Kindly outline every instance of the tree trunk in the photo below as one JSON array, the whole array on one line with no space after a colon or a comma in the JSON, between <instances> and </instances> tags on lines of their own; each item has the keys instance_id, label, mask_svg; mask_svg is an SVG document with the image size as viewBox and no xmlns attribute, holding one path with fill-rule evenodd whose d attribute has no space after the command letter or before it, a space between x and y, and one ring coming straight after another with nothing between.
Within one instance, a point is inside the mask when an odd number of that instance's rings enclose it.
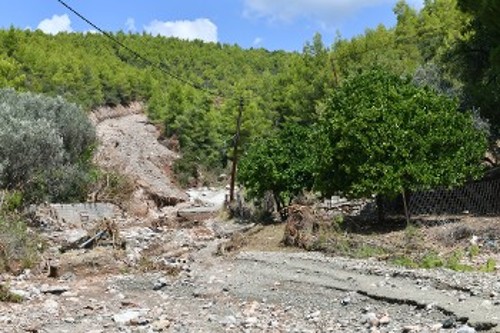
<instances>
[{"instance_id":1,"label":"tree trunk","mask_svg":"<svg viewBox=\"0 0 500 333\"><path fill-rule=\"evenodd\" d=\"M379 194L377 194L376 197L377 215L378 223L384 223L385 221L385 214L383 202L383 197Z\"/></svg>"},{"instance_id":2,"label":"tree trunk","mask_svg":"<svg viewBox=\"0 0 500 333\"><path fill-rule=\"evenodd\" d=\"M276 203L278 214L279 212L282 221L284 221L287 219L288 215L284 208L285 208L284 202L280 195L275 193L274 194L274 198Z\"/></svg>"}]
</instances>

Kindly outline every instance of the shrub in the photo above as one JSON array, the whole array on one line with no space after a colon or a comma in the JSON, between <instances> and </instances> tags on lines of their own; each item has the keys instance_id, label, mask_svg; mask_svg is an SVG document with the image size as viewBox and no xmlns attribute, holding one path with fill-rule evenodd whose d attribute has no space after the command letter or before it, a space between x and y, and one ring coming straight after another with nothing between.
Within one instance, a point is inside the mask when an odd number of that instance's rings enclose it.
<instances>
[{"instance_id":1,"label":"shrub","mask_svg":"<svg viewBox=\"0 0 500 333\"><path fill-rule=\"evenodd\" d=\"M113 203L123 208L130 200L135 189L135 185L133 179L119 173L110 171L106 172L98 170L93 170L92 175L92 184L90 190L92 196L90 201L97 201L102 202L104 201Z\"/></svg>"},{"instance_id":2,"label":"shrub","mask_svg":"<svg viewBox=\"0 0 500 333\"><path fill-rule=\"evenodd\" d=\"M82 197L85 190L85 184L88 180L86 175L90 161L95 140L95 130L85 114L77 105L67 102L61 98L53 98L27 93L18 93L10 89L0 90L0 188L11 190L20 190L27 202L37 202L54 200L61 201L68 201Z\"/></svg>"},{"instance_id":3,"label":"shrub","mask_svg":"<svg viewBox=\"0 0 500 333\"><path fill-rule=\"evenodd\" d=\"M29 231L25 222L17 216L7 215L0 215L0 272L5 272L18 273L24 269L33 267L38 262L38 248L40 247L41 243L37 237L29 233Z\"/></svg>"}]
</instances>

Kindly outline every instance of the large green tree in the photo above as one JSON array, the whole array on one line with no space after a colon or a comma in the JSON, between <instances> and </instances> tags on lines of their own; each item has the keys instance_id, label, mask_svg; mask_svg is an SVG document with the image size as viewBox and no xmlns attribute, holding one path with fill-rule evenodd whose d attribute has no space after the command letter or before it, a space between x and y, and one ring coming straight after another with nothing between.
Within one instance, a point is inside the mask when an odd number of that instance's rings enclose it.
<instances>
[{"instance_id":1,"label":"large green tree","mask_svg":"<svg viewBox=\"0 0 500 333\"><path fill-rule=\"evenodd\" d=\"M250 197L263 198L266 192L272 191L278 211L290 203L290 201L304 190L312 187L313 179L311 131L304 127L290 122L283 128L269 136L259 139L250 146L241 161L238 175L238 179L246 188Z\"/></svg>"},{"instance_id":2,"label":"large green tree","mask_svg":"<svg viewBox=\"0 0 500 333\"><path fill-rule=\"evenodd\" d=\"M459 0L458 2L461 9L473 17L466 26L466 30L468 38L463 40L461 44L456 48L454 57L458 61L454 61L456 72L461 73L460 77L464 83L465 103L469 106L479 107L482 115L490 119L494 128L499 129L500 121L500 112L498 112L498 106L500 102L500 25L498 18L500 15L500 2L492 0Z\"/></svg>"},{"instance_id":3,"label":"large green tree","mask_svg":"<svg viewBox=\"0 0 500 333\"><path fill-rule=\"evenodd\" d=\"M320 121L319 147L321 152L316 154L319 173L316 186L326 195L340 190L351 196L360 197L375 195L395 196L406 191L432 187L440 185L449 186L457 186L469 179L480 175L481 169L480 164L486 149L486 134L475 128L471 113L458 111L458 101L439 95L434 90L418 87L410 80L378 70L373 70L347 80L341 88L335 91L328 101Z\"/></svg>"}]
</instances>

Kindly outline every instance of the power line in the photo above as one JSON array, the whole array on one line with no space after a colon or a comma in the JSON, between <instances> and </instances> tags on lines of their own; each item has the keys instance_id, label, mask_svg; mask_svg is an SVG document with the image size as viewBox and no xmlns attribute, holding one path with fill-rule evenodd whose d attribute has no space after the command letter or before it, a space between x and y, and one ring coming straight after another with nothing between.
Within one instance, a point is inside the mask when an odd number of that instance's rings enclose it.
<instances>
[{"instance_id":1,"label":"power line","mask_svg":"<svg viewBox=\"0 0 500 333\"><path fill-rule=\"evenodd\" d=\"M56 0L74 14L93 28L115 43L121 47L126 50L137 58L143 61L149 65L155 67L172 78L181 82L196 89L207 93L213 95L219 96L224 95L219 92L218 93L204 88L196 84L173 73L168 69L166 64L160 62L156 62L149 59L123 43L112 34L105 31L81 14L76 10L69 5L63 0Z\"/></svg>"}]
</instances>

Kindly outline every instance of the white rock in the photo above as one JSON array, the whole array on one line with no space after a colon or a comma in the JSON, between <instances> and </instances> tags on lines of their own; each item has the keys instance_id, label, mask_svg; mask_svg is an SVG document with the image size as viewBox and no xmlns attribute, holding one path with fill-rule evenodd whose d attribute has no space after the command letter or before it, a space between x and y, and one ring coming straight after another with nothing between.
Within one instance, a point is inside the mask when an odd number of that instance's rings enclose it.
<instances>
[{"instance_id":1,"label":"white rock","mask_svg":"<svg viewBox=\"0 0 500 333\"><path fill-rule=\"evenodd\" d=\"M145 309L131 309L120 313L113 316L113 321L121 325L127 325L131 323L133 321L138 321L141 316L145 314L149 310Z\"/></svg>"},{"instance_id":2,"label":"white rock","mask_svg":"<svg viewBox=\"0 0 500 333\"><path fill-rule=\"evenodd\" d=\"M11 289L10 292L11 293L15 295L19 296L24 299L27 299L29 296L29 292L22 290L15 289Z\"/></svg>"},{"instance_id":3,"label":"white rock","mask_svg":"<svg viewBox=\"0 0 500 333\"><path fill-rule=\"evenodd\" d=\"M226 326L237 324L236 323L237 321L235 317L231 315L229 316L227 316L219 322L223 325Z\"/></svg>"},{"instance_id":4,"label":"white rock","mask_svg":"<svg viewBox=\"0 0 500 333\"><path fill-rule=\"evenodd\" d=\"M473 328L467 325L465 325L461 327L455 332L458 333L476 333L476 330Z\"/></svg>"},{"instance_id":5,"label":"white rock","mask_svg":"<svg viewBox=\"0 0 500 333\"><path fill-rule=\"evenodd\" d=\"M316 311L310 314L305 318L310 319L311 319L319 317L321 313L321 311L317 310L319 311Z\"/></svg>"},{"instance_id":6,"label":"white rock","mask_svg":"<svg viewBox=\"0 0 500 333\"><path fill-rule=\"evenodd\" d=\"M59 308L60 306L58 302L52 299L48 299L43 303L43 307L46 311L47 313L52 314L56 314L59 312Z\"/></svg>"},{"instance_id":7,"label":"white rock","mask_svg":"<svg viewBox=\"0 0 500 333\"><path fill-rule=\"evenodd\" d=\"M70 289L69 286L61 285L49 286L45 285L41 288L41 292L45 294L53 294L58 295L62 294Z\"/></svg>"},{"instance_id":8,"label":"white rock","mask_svg":"<svg viewBox=\"0 0 500 333\"><path fill-rule=\"evenodd\" d=\"M431 326L430 327L431 332L440 332L440 331L443 327L444 326L440 323L436 324L435 324Z\"/></svg>"},{"instance_id":9,"label":"white rock","mask_svg":"<svg viewBox=\"0 0 500 333\"><path fill-rule=\"evenodd\" d=\"M363 315L361 322L364 324L366 324L371 327L376 326L378 326L379 322L379 321L376 314L372 312L370 312Z\"/></svg>"},{"instance_id":10,"label":"white rock","mask_svg":"<svg viewBox=\"0 0 500 333\"><path fill-rule=\"evenodd\" d=\"M421 327L416 325L407 325L409 326L404 326L402 330L403 333L412 333L419 332L421 331Z\"/></svg>"},{"instance_id":11,"label":"white rock","mask_svg":"<svg viewBox=\"0 0 500 333\"><path fill-rule=\"evenodd\" d=\"M170 326L171 326L171 322L170 321L166 319L161 319L163 320L158 320L154 322L153 321L152 327L153 331L158 332L163 332L167 331Z\"/></svg>"},{"instance_id":12,"label":"white rock","mask_svg":"<svg viewBox=\"0 0 500 333\"><path fill-rule=\"evenodd\" d=\"M391 321L390 317L386 315L383 315L379 320L379 324L382 325L388 325Z\"/></svg>"},{"instance_id":13,"label":"white rock","mask_svg":"<svg viewBox=\"0 0 500 333\"><path fill-rule=\"evenodd\" d=\"M254 327L258 322L258 318L256 317L248 317L243 321L243 325L247 328Z\"/></svg>"}]
</instances>

